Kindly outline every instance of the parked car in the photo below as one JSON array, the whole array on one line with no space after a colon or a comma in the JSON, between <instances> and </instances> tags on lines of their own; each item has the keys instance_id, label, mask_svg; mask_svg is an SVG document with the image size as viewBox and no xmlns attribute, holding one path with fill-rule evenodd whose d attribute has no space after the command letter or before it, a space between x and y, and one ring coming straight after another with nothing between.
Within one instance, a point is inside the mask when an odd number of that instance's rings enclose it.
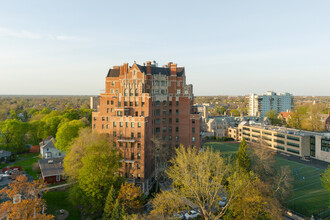
<instances>
[{"instance_id":1,"label":"parked car","mask_svg":"<svg viewBox=\"0 0 330 220\"><path fill-rule=\"evenodd\" d=\"M186 219L192 219L197 218L200 214L200 213L194 210L192 210L190 211L184 215Z\"/></svg>"},{"instance_id":2,"label":"parked car","mask_svg":"<svg viewBox=\"0 0 330 220\"><path fill-rule=\"evenodd\" d=\"M225 206L227 202L227 199L224 195L219 202L219 204L221 207Z\"/></svg>"}]
</instances>

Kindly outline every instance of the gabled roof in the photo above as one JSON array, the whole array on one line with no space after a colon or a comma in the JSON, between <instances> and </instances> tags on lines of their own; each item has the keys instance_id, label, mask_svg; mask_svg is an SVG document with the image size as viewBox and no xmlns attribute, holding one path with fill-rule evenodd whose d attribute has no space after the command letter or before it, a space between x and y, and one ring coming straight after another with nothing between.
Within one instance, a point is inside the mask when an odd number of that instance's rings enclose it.
<instances>
[{"instance_id":1,"label":"gabled roof","mask_svg":"<svg viewBox=\"0 0 330 220\"><path fill-rule=\"evenodd\" d=\"M51 140L45 140L45 144L40 146L40 148L55 148L54 142L55 142L57 141L53 138L49 139Z\"/></svg>"},{"instance_id":2,"label":"gabled roof","mask_svg":"<svg viewBox=\"0 0 330 220\"><path fill-rule=\"evenodd\" d=\"M53 159L39 159L38 164L39 162L40 169L43 177L54 176L58 175L62 175L63 173L64 168L63 167L63 158L55 158Z\"/></svg>"}]
</instances>

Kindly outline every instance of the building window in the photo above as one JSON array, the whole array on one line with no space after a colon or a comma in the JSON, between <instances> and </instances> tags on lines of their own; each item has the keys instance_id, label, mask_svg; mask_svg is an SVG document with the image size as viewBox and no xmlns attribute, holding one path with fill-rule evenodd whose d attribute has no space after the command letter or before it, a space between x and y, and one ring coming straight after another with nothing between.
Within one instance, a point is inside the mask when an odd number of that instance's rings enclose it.
<instances>
[{"instance_id":1,"label":"building window","mask_svg":"<svg viewBox=\"0 0 330 220\"><path fill-rule=\"evenodd\" d=\"M111 105L115 104L114 103L113 99L112 101L111 99Z\"/></svg>"},{"instance_id":2,"label":"building window","mask_svg":"<svg viewBox=\"0 0 330 220\"><path fill-rule=\"evenodd\" d=\"M145 106L145 102L142 102L141 105L143 108Z\"/></svg>"},{"instance_id":3,"label":"building window","mask_svg":"<svg viewBox=\"0 0 330 220\"><path fill-rule=\"evenodd\" d=\"M141 127L141 122L139 122L137 123L139 128Z\"/></svg>"},{"instance_id":4,"label":"building window","mask_svg":"<svg viewBox=\"0 0 330 220\"><path fill-rule=\"evenodd\" d=\"M193 124L195 124L195 120L193 118L192 123Z\"/></svg>"},{"instance_id":5,"label":"building window","mask_svg":"<svg viewBox=\"0 0 330 220\"><path fill-rule=\"evenodd\" d=\"M155 112L156 117L157 116L160 116L160 110L158 108Z\"/></svg>"},{"instance_id":6,"label":"building window","mask_svg":"<svg viewBox=\"0 0 330 220\"><path fill-rule=\"evenodd\" d=\"M106 128L109 129L109 125L107 123Z\"/></svg>"},{"instance_id":7,"label":"building window","mask_svg":"<svg viewBox=\"0 0 330 220\"><path fill-rule=\"evenodd\" d=\"M141 133L139 131L137 134L137 138L141 138Z\"/></svg>"},{"instance_id":8,"label":"building window","mask_svg":"<svg viewBox=\"0 0 330 220\"><path fill-rule=\"evenodd\" d=\"M192 133L195 133L195 128L193 127L192 129Z\"/></svg>"},{"instance_id":9,"label":"building window","mask_svg":"<svg viewBox=\"0 0 330 220\"><path fill-rule=\"evenodd\" d=\"M94 129L96 128L96 124L93 125Z\"/></svg>"},{"instance_id":10,"label":"building window","mask_svg":"<svg viewBox=\"0 0 330 220\"><path fill-rule=\"evenodd\" d=\"M176 106L179 106L179 101L176 101Z\"/></svg>"},{"instance_id":11,"label":"building window","mask_svg":"<svg viewBox=\"0 0 330 220\"><path fill-rule=\"evenodd\" d=\"M176 123L179 123L179 118L176 118Z\"/></svg>"},{"instance_id":12,"label":"building window","mask_svg":"<svg viewBox=\"0 0 330 220\"><path fill-rule=\"evenodd\" d=\"M137 107L139 105L137 100L136 102L135 100L135 106Z\"/></svg>"},{"instance_id":13,"label":"building window","mask_svg":"<svg viewBox=\"0 0 330 220\"><path fill-rule=\"evenodd\" d=\"M109 108L107 108L107 113L109 113Z\"/></svg>"},{"instance_id":14,"label":"building window","mask_svg":"<svg viewBox=\"0 0 330 220\"><path fill-rule=\"evenodd\" d=\"M196 141L195 140L195 137L192 137L192 142Z\"/></svg>"},{"instance_id":15,"label":"building window","mask_svg":"<svg viewBox=\"0 0 330 220\"><path fill-rule=\"evenodd\" d=\"M121 122L119 123L120 127L123 127L123 122Z\"/></svg>"},{"instance_id":16,"label":"building window","mask_svg":"<svg viewBox=\"0 0 330 220\"><path fill-rule=\"evenodd\" d=\"M131 148L134 148L134 143L131 143Z\"/></svg>"},{"instance_id":17,"label":"building window","mask_svg":"<svg viewBox=\"0 0 330 220\"><path fill-rule=\"evenodd\" d=\"M141 178L140 174L137 174L137 179L141 179Z\"/></svg>"},{"instance_id":18,"label":"building window","mask_svg":"<svg viewBox=\"0 0 330 220\"><path fill-rule=\"evenodd\" d=\"M169 115L172 115L172 109L169 109Z\"/></svg>"},{"instance_id":19,"label":"building window","mask_svg":"<svg viewBox=\"0 0 330 220\"><path fill-rule=\"evenodd\" d=\"M131 122L131 128L134 128L134 122Z\"/></svg>"},{"instance_id":20,"label":"building window","mask_svg":"<svg viewBox=\"0 0 330 220\"><path fill-rule=\"evenodd\" d=\"M179 115L179 111L180 110L176 109L176 115Z\"/></svg>"},{"instance_id":21,"label":"building window","mask_svg":"<svg viewBox=\"0 0 330 220\"><path fill-rule=\"evenodd\" d=\"M176 132L179 132L179 127L176 127Z\"/></svg>"},{"instance_id":22,"label":"building window","mask_svg":"<svg viewBox=\"0 0 330 220\"><path fill-rule=\"evenodd\" d=\"M115 84L114 80L113 82L112 80L111 85L114 86Z\"/></svg>"},{"instance_id":23,"label":"building window","mask_svg":"<svg viewBox=\"0 0 330 220\"><path fill-rule=\"evenodd\" d=\"M122 116L122 111L118 111L117 114L117 116Z\"/></svg>"},{"instance_id":24,"label":"building window","mask_svg":"<svg viewBox=\"0 0 330 220\"><path fill-rule=\"evenodd\" d=\"M107 105L109 105L109 100L107 100Z\"/></svg>"},{"instance_id":25,"label":"building window","mask_svg":"<svg viewBox=\"0 0 330 220\"><path fill-rule=\"evenodd\" d=\"M173 136L169 135L169 141L172 141L172 137Z\"/></svg>"},{"instance_id":26,"label":"building window","mask_svg":"<svg viewBox=\"0 0 330 220\"><path fill-rule=\"evenodd\" d=\"M172 118L169 118L169 124L173 123L172 122Z\"/></svg>"},{"instance_id":27,"label":"building window","mask_svg":"<svg viewBox=\"0 0 330 220\"><path fill-rule=\"evenodd\" d=\"M141 111L141 116L144 116L144 111Z\"/></svg>"},{"instance_id":28,"label":"building window","mask_svg":"<svg viewBox=\"0 0 330 220\"><path fill-rule=\"evenodd\" d=\"M133 140L134 136L134 132L131 132L131 137Z\"/></svg>"},{"instance_id":29,"label":"building window","mask_svg":"<svg viewBox=\"0 0 330 220\"><path fill-rule=\"evenodd\" d=\"M113 131L113 137L116 137L116 131Z\"/></svg>"},{"instance_id":30,"label":"building window","mask_svg":"<svg viewBox=\"0 0 330 220\"><path fill-rule=\"evenodd\" d=\"M167 105L167 102L165 101L163 101L162 105L165 106Z\"/></svg>"},{"instance_id":31,"label":"building window","mask_svg":"<svg viewBox=\"0 0 330 220\"><path fill-rule=\"evenodd\" d=\"M160 106L160 101L156 101L155 104L155 106Z\"/></svg>"},{"instance_id":32,"label":"building window","mask_svg":"<svg viewBox=\"0 0 330 220\"><path fill-rule=\"evenodd\" d=\"M130 106L132 107L133 106L133 102L130 102Z\"/></svg>"},{"instance_id":33,"label":"building window","mask_svg":"<svg viewBox=\"0 0 330 220\"><path fill-rule=\"evenodd\" d=\"M124 105L124 106L128 106L128 104L125 100Z\"/></svg>"},{"instance_id":34,"label":"building window","mask_svg":"<svg viewBox=\"0 0 330 220\"><path fill-rule=\"evenodd\" d=\"M131 160L134 160L134 153L131 153Z\"/></svg>"},{"instance_id":35,"label":"building window","mask_svg":"<svg viewBox=\"0 0 330 220\"><path fill-rule=\"evenodd\" d=\"M124 92L124 96L128 96L128 89L125 89Z\"/></svg>"},{"instance_id":36,"label":"building window","mask_svg":"<svg viewBox=\"0 0 330 220\"><path fill-rule=\"evenodd\" d=\"M163 114L163 116L167 116L166 115L167 110L162 110Z\"/></svg>"},{"instance_id":37,"label":"building window","mask_svg":"<svg viewBox=\"0 0 330 220\"><path fill-rule=\"evenodd\" d=\"M137 88L135 91L135 96L138 96L139 94L139 92Z\"/></svg>"},{"instance_id":38,"label":"building window","mask_svg":"<svg viewBox=\"0 0 330 220\"><path fill-rule=\"evenodd\" d=\"M109 117L106 117L106 120L109 121Z\"/></svg>"},{"instance_id":39,"label":"building window","mask_svg":"<svg viewBox=\"0 0 330 220\"><path fill-rule=\"evenodd\" d=\"M165 134L167 130L167 127L163 127L162 130L163 134Z\"/></svg>"},{"instance_id":40,"label":"building window","mask_svg":"<svg viewBox=\"0 0 330 220\"><path fill-rule=\"evenodd\" d=\"M123 146L122 142L119 142L119 147L122 147Z\"/></svg>"},{"instance_id":41,"label":"building window","mask_svg":"<svg viewBox=\"0 0 330 220\"><path fill-rule=\"evenodd\" d=\"M176 136L175 139L177 141L179 141L179 136Z\"/></svg>"},{"instance_id":42,"label":"building window","mask_svg":"<svg viewBox=\"0 0 330 220\"><path fill-rule=\"evenodd\" d=\"M102 121L105 121L105 117L102 117Z\"/></svg>"},{"instance_id":43,"label":"building window","mask_svg":"<svg viewBox=\"0 0 330 220\"><path fill-rule=\"evenodd\" d=\"M56 175L56 182L59 182L61 178L61 176L60 175Z\"/></svg>"},{"instance_id":44,"label":"building window","mask_svg":"<svg viewBox=\"0 0 330 220\"><path fill-rule=\"evenodd\" d=\"M137 169L140 169L140 164L137 164Z\"/></svg>"},{"instance_id":45,"label":"building window","mask_svg":"<svg viewBox=\"0 0 330 220\"><path fill-rule=\"evenodd\" d=\"M137 143L137 148L139 149L141 147L141 143ZM138 134L139 136L139 133Z\"/></svg>"},{"instance_id":46,"label":"building window","mask_svg":"<svg viewBox=\"0 0 330 220\"><path fill-rule=\"evenodd\" d=\"M137 159L140 159L141 157L140 153L137 153Z\"/></svg>"},{"instance_id":47,"label":"building window","mask_svg":"<svg viewBox=\"0 0 330 220\"><path fill-rule=\"evenodd\" d=\"M172 101L169 101L169 106L172 106Z\"/></svg>"},{"instance_id":48,"label":"building window","mask_svg":"<svg viewBox=\"0 0 330 220\"><path fill-rule=\"evenodd\" d=\"M163 118L162 121L163 124L166 124L167 121L166 118Z\"/></svg>"},{"instance_id":49,"label":"building window","mask_svg":"<svg viewBox=\"0 0 330 220\"><path fill-rule=\"evenodd\" d=\"M172 132L172 127L170 127L168 128L170 135Z\"/></svg>"},{"instance_id":50,"label":"building window","mask_svg":"<svg viewBox=\"0 0 330 220\"><path fill-rule=\"evenodd\" d=\"M181 90L179 89L177 89L177 94L180 94L181 92Z\"/></svg>"},{"instance_id":51,"label":"building window","mask_svg":"<svg viewBox=\"0 0 330 220\"><path fill-rule=\"evenodd\" d=\"M156 127L155 129L155 133L158 134L160 133L160 127Z\"/></svg>"}]
</instances>

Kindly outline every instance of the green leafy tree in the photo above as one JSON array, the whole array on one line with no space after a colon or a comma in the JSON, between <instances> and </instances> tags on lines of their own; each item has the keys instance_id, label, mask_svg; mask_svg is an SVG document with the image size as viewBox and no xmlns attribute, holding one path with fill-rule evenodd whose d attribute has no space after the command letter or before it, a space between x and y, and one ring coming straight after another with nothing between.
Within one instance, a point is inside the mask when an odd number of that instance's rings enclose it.
<instances>
[{"instance_id":1,"label":"green leafy tree","mask_svg":"<svg viewBox=\"0 0 330 220\"><path fill-rule=\"evenodd\" d=\"M61 125L58 129L56 136L57 141L56 144L55 143L57 149L67 152L69 149L70 145L74 138L78 137L78 134L79 130L85 126L84 123L78 120L75 120L68 122L61 124Z\"/></svg>"},{"instance_id":2,"label":"green leafy tree","mask_svg":"<svg viewBox=\"0 0 330 220\"><path fill-rule=\"evenodd\" d=\"M25 145L25 140L26 142L25 136L28 130L28 124L17 120L7 119L6 121L2 122L0 122L0 143L3 143L5 148L10 151L18 153L24 152L26 150Z\"/></svg>"},{"instance_id":3,"label":"green leafy tree","mask_svg":"<svg viewBox=\"0 0 330 220\"><path fill-rule=\"evenodd\" d=\"M237 161L237 162L241 168L247 172L251 171L250 170L250 158L248 157L247 150L247 144L245 138L243 138L240 144L238 152L235 156L235 161Z\"/></svg>"},{"instance_id":4,"label":"green leafy tree","mask_svg":"<svg viewBox=\"0 0 330 220\"><path fill-rule=\"evenodd\" d=\"M266 112L265 116L269 119L272 125L281 125L283 124L281 119L277 118L278 115L276 111L275 110L271 110L267 112Z\"/></svg>"},{"instance_id":5,"label":"green leafy tree","mask_svg":"<svg viewBox=\"0 0 330 220\"><path fill-rule=\"evenodd\" d=\"M226 211L233 198L234 194L228 195L227 200L227 204L223 207L220 206L219 202L226 193L226 191L224 183L227 176L230 175L231 167L227 160L221 157L219 153L214 153L208 149L202 152L195 149L180 146L176 151L176 156L171 161L172 166L169 167L166 172L168 176L173 182L173 190L170 192L164 192L160 193L156 200L152 202L154 206L154 210L152 210L151 215L155 215L160 214L167 218L171 217L174 211L179 211L178 208L182 208L182 205L177 205L183 203L187 206L193 204L199 208L200 208L202 216L206 219L219 219ZM156 206L160 201L164 201L162 206Z\"/></svg>"},{"instance_id":6,"label":"green leafy tree","mask_svg":"<svg viewBox=\"0 0 330 220\"><path fill-rule=\"evenodd\" d=\"M232 114L237 117L241 115L240 114L239 110L235 109L234 109L230 111L230 114Z\"/></svg>"},{"instance_id":7,"label":"green leafy tree","mask_svg":"<svg viewBox=\"0 0 330 220\"><path fill-rule=\"evenodd\" d=\"M64 168L65 174L69 177L67 181L75 183L71 190L70 197L73 202L82 206L87 213L92 213L97 216L101 216L110 190L112 186L117 190L119 190L122 179L116 175L119 167L119 157L116 150L113 146L111 141L104 135L92 133L90 129L86 128L79 131L79 137L74 140L64 160Z\"/></svg>"}]
</instances>

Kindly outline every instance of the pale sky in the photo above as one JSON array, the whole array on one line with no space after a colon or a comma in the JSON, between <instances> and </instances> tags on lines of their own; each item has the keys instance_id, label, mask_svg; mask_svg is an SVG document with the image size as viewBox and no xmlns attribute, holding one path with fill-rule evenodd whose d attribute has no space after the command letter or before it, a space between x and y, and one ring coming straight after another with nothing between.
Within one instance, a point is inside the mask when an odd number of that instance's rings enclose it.
<instances>
[{"instance_id":1,"label":"pale sky","mask_svg":"<svg viewBox=\"0 0 330 220\"><path fill-rule=\"evenodd\" d=\"M243 95L251 93L264 93L269 90L280 92L289 92L295 95L330 95L330 0L286 0L260 1L246 0L188 1L179 0L175 1L130 1L40 0L21 0L14 1L0 0L0 94L51 95L97 95L104 89L105 78L109 68L127 62L131 64L135 61L142 64L148 60L156 60L160 66L171 61L186 68L187 82L193 84L195 95Z\"/></svg>"}]
</instances>

